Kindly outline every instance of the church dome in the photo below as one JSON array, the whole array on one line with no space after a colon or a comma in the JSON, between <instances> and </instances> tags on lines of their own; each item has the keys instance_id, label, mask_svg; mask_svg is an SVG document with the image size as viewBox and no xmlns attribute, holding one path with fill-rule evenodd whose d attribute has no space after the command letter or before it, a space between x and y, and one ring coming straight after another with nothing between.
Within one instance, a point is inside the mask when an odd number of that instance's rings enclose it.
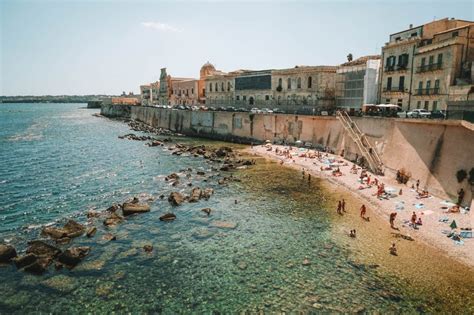
<instances>
[{"instance_id":1,"label":"church dome","mask_svg":"<svg viewBox=\"0 0 474 315\"><path fill-rule=\"evenodd\" d=\"M200 73L200 77L202 78L210 75L216 71L215 67L208 61L201 67Z\"/></svg>"}]
</instances>

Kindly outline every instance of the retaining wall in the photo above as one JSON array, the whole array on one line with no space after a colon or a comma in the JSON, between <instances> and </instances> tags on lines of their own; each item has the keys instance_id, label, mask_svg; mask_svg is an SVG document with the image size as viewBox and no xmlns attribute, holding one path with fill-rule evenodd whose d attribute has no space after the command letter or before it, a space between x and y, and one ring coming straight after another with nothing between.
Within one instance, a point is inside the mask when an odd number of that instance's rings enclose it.
<instances>
[{"instance_id":1,"label":"retaining wall","mask_svg":"<svg viewBox=\"0 0 474 315\"><path fill-rule=\"evenodd\" d=\"M467 171L474 167L474 125L464 121L433 121L398 119L387 119L375 117L353 118L379 153L386 168L386 176L394 176L396 170L403 168L411 173L414 180L420 179L422 189L426 185L432 193L441 196L455 197L459 188L463 187L466 192L466 200L472 200L471 186L466 181L458 183L455 175L458 170L463 169ZM299 140L310 142L314 145L327 146L337 152L345 151L345 156L352 159L359 150L336 117L318 116L303 116L284 114L260 114L221 112L187 111L135 106L131 108L131 118L156 127L167 128L188 135L237 142L248 143L252 141L281 140L292 142Z\"/></svg>"}]
</instances>

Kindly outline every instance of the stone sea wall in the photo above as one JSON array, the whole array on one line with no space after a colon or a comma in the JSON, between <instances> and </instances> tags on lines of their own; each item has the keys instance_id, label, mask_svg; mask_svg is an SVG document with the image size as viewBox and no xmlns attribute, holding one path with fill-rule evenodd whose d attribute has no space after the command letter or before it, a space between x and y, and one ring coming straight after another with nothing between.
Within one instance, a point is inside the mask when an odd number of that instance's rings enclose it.
<instances>
[{"instance_id":1,"label":"stone sea wall","mask_svg":"<svg viewBox=\"0 0 474 315\"><path fill-rule=\"evenodd\" d=\"M413 181L419 179L421 188L426 186L430 192L440 196L455 197L458 190L463 186L467 200L472 199L471 187L465 179L462 183L457 183L456 172L461 169L468 171L474 167L474 125L464 121L433 121L398 119L391 119L362 117L353 119L369 139L379 153L386 168L386 176L393 176L397 170L403 168L411 173ZM344 148L346 157L353 158L358 151L356 146L336 117L314 116L303 116L284 114L259 114L222 112L186 111L134 106L131 109L131 118L153 126L170 129L187 135L229 141L246 143L269 140L285 140L291 143L298 140L322 146L328 146L336 152L341 152ZM121 110L112 110L114 116ZM108 109L103 113L112 111Z\"/></svg>"},{"instance_id":2,"label":"stone sea wall","mask_svg":"<svg viewBox=\"0 0 474 315\"><path fill-rule=\"evenodd\" d=\"M120 105L104 104L100 107L101 109L101 115L112 118L130 118L131 116L131 107L133 106L127 105Z\"/></svg>"}]
</instances>

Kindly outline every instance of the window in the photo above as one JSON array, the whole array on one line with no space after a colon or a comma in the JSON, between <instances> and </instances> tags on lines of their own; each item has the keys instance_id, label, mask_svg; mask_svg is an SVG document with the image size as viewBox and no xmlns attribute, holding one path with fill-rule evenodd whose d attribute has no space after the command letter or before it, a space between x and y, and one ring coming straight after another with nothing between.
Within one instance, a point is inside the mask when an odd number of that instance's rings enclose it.
<instances>
[{"instance_id":1,"label":"window","mask_svg":"<svg viewBox=\"0 0 474 315\"><path fill-rule=\"evenodd\" d=\"M437 110L438 101L433 101L432 110L435 111Z\"/></svg>"},{"instance_id":2,"label":"window","mask_svg":"<svg viewBox=\"0 0 474 315\"><path fill-rule=\"evenodd\" d=\"M266 101L270 100L270 96L269 95L265 95L265 99Z\"/></svg>"},{"instance_id":3,"label":"window","mask_svg":"<svg viewBox=\"0 0 474 315\"><path fill-rule=\"evenodd\" d=\"M297 81L297 88L300 89L301 87L301 78L298 78Z\"/></svg>"},{"instance_id":4,"label":"window","mask_svg":"<svg viewBox=\"0 0 474 315\"><path fill-rule=\"evenodd\" d=\"M452 35L453 38L458 36L459 34L459 32L457 31L455 32L453 32Z\"/></svg>"},{"instance_id":5,"label":"window","mask_svg":"<svg viewBox=\"0 0 474 315\"><path fill-rule=\"evenodd\" d=\"M415 33L411 33L411 37L416 37L417 36L417 32L413 32Z\"/></svg>"},{"instance_id":6,"label":"window","mask_svg":"<svg viewBox=\"0 0 474 315\"><path fill-rule=\"evenodd\" d=\"M390 102L390 99L386 99L385 102L387 104L391 103Z\"/></svg>"},{"instance_id":7,"label":"window","mask_svg":"<svg viewBox=\"0 0 474 315\"><path fill-rule=\"evenodd\" d=\"M423 83L423 81L419 81L418 89L418 93L416 94L421 95L422 95Z\"/></svg>"},{"instance_id":8,"label":"window","mask_svg":"<svg viewBox=\"0 0 474 315\"><path fill-rule=\"evenodd\" d=\"M433 64L434 60L434 56L432 55L430 56L429 57L429 63L430 65Z\"/></svg>"},{"instance_id":9,"label":"window","mask_svg":"<svg viewBox=\"0 0 474 315\"><path fill-rule=\"evenodd\" d=\"M401 40L401 37L396 37L395 40L397 41Z\"/></svg>"},{"instance_id":10,"label":"window","mask_svg":"<svg viewBox=\"0 0 474 315\"><path fill-rule=\"evenodd\" d=\"M429 80L426 82L426 86L427 94L431 92L429 91L431 87L431 80Z\"/></svg>"},{"instance_id":11,"label":"window","mask_svg":"<svg viewBox=\"0 0 474 315\"><path fill-rule=\"evenodd\" d=\"M189 89L186 89L186 96L189 96Z\"/></svg>"},{"instance_id":12,"label":"window","mask_svg":"<svg viewBox=\"0 0 474 315\"><path fill-rule=\"evenodd\" d=\"M221 82L221 91L224 92L224 82Z\"/></svg>"},{"instance_id":13,"label":"window","mask_svg":"<svg viewBox=\"0 0 474 315\"><path fill-rule=\"evenodd\" d=\"M287 81L287 89L291 89L291 78L288 78Z\"/></svg>"},{"instance_id":14,"label":"window","mask_svg":"<svg viewBox=\"0 0 474 315\"><path fill-rule=\"evenodd\" d=\"M397 105L402 106L403 99L402 101L402 99L398 99L397 104Z\"/></svg>"},{"instance_id":15,"label":"window","mask_svg":"<svg viewBox=\"0 0 474 315\"><path fill-rule=\"evenodd\" d=\"M195 95L194 94L194 88L191 89L191 94Z\"/></svg>"},{"instance_id":16,"label":"window","mask_svg":"<svg viewBox=\"0 0 474 315\"><path fill-rule=\"evenodd\" d=\"M243 101L246 101L246 96L243 96L242 100L243 98Z\"/></svg>"},{"instance_id":17,"label":"window","mask_svg":"<svg viewBox=\"0 0 474 315\"><path fill-rule=\"evenodd\" d=\"M312 77L309 77L308 80L308 86L307 84L308 88L312 88Z\"/></svg>"},{"instance_id":18,"label":"window","mask_svg":"<svg viewBox=\"0 0 474 315\"><path fill-rule=\"evenodd\" d=\"M230 91L231 89L231 85L229 81L227 84L227 91Z\"/></svg>"},{"instance_id":19,"label":"window","mask_svg":"<svg viewBox=\"0 0 474 315\"><path fill-rule=\"evenodd\" d=\"M218 84L216 81L215 86L215 91L218 92Z\"/></svg>"},{"instance_id":20,"label":"window","mask_svg":"<svg viewBox=\"0 0 474 315\"><path fill-rule=\"evenodd\" d=\"M405 78L404 76L400 76L399 81L399 91L404 91L404 82Z\"/></svg>"},{"instance_id":21,"label":"window","mask_svg":"<svg viewBox=\"0 0 474 315\"><path fill-rule=\"evenodd\" d=\"M428 110L429 105L429 101L425 101L424 105L424 109L427 110Z\"/></svg>"},{"instance_id":22,"label":"window","mask_svg":"<svg viewBox=\"0 0 474 315\"><path fill-rule=\"evenodd\" d=\"M406 69L406 68L408 65L408 59L409 55L407 54L400 54L398 58L398 68L401 69Z\"/></svg>"},{"instance_id":23,"label":"window","mask_svg":"<svg viewBox=\"0 0 474 315\"><path fill-rule=\"evenodd\" d=\"M387 88L386 86L387 91L391 91L392 85L392 77L388 77L387 80Z\"/></svg>"},{"instance_id":24,"label":"window","mask_svg":"<svg viewBox=\"0 0 474 315\"><path fill-rule=\"evenodd\" d=\"M212 82L209 86L209 91L212 92Z\"/></svg>"},{"instance_id":25,"label":"window","mask_svg":"<svg viewBox=\"0 0 474 315\"><path fill-rule=\"evenodd\" d=\"M417 101L417 108L418 110L421 106L421 101Z\"/></svg>"},{"instance_id":26,"label":"window","mask_svg":"<svg viewBox=\"0 0 474 315\"><path fill-rule=\"evenodd\" d=\"M238 101L240 100L240 96L238 94L236 97L237 102Z\"/></svg>"},{"instance_id":27,"label":"window","mask_svg":"<svg viewBox=\"0 0 474 315\"><path fill-rule=\"evenodd\" d=\"M438 65L441 65L443 60L443 55L441 52L439 55L438 53L437 60Z\"/></svg>"},{"instance_id":28,"label":"window","mask_svg":"<svg viewBox=\"0 0 474 315\"><path fill-rule=\"evenodd\" d=\"M424 56L421 60L421 67L425 66L426 60L426 59Z\"/></svg>"}]
</instances>

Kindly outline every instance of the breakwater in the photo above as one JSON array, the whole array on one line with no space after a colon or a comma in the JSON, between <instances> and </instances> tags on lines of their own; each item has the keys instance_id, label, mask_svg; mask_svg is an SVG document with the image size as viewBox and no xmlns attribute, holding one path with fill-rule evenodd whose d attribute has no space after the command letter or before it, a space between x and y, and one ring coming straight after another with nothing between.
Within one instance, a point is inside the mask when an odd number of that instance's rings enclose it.
<instances>
[{"instance_id":1,"label":"breakwater","mask_svg":"<svg viewBox=\"0 0 474 315\"><path fill-rule=\"evenodd\" d=\"M472 200L471 188L467 179L459 183L456 174L459 170L464 170L468 173L474 166L474 125L464 121L435 121L404 119L388 119L376 117L362 117L353 119L379 153L386 168L386 175L393 176L397 170L402 168L411 173L413 182L420 179L420 188L427 187L432 194L453 198L461 187L466 191L466 200ZM111 117L121 116L125 112L125 117L143 122L154 127L167 128L187 135L236 142L249 143L253 141L285 141L292 143L298 140L311 143L315 146L329 147L336 152L344 151L346 158L353 159L359 153L357 147L336 117L314 116L303 116L287 114L259 114L224 112L186 111L137 106L108 106L102 109L102 114ZM121 107L127 107L131 110L128 116L128 110Z\"/></svg>"}]
</instances>

